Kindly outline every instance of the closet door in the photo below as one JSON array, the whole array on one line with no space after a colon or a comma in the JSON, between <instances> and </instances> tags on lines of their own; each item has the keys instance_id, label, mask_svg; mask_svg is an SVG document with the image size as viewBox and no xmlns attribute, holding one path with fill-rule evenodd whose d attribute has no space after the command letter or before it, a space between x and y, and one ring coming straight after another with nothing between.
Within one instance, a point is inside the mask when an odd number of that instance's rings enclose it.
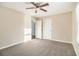
<instances>
[{"instance_id":1,"label":"closet door","mask_svg":"<svg viewBox=\"0 0 79 59\"><path fill-rule=\"evenodd\" d=\"M42 37L42 21L40 20L36 20L36 24L35 29L36 30L35 33L36 38L41 39Z\"/></svg>"},{"instance_id":2,"label":"closet door","mask_svg":"<svg viewBox=\"0 0 79 59\"><path fill-rule=\"evenodd\" d=\"M51 39L52 37L52 20L49 18L44 18L43 21L43 39Z\"/></svg>"}]
</instances>

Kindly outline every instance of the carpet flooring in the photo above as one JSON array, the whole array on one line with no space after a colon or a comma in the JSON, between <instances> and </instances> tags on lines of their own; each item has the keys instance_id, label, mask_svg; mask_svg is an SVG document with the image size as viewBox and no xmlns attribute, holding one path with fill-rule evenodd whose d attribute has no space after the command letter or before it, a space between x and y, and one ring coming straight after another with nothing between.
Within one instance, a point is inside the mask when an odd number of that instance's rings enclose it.
<instances>
[{"instance_id":1,"label":"carpet flooring","mask_svg":"<svg viewBox=\"0 0 79 59\"><path fill-rule=\"evenodd\" d=\"M3 56L76 56L74 49L72 45L73 44L68 43L64 43L50 40L36 39L34 39L27 42L24 42L24 43L13 46L2 50L0 50L0 55Z\"/></svg>"}]
</instances>

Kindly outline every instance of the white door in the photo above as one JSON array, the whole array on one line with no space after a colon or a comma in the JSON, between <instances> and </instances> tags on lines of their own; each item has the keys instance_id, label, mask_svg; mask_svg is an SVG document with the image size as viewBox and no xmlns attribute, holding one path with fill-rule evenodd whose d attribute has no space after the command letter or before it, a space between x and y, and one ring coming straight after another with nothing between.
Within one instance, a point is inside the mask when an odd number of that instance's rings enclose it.
<instances>
[{"instance_id":1,"label":"white door","mask_svg":"<svg viewBox=\"0 0 79 59\"><path fill-rule=\"evenodd\" d=\"M43 19L43 39L51 39L52 37L51 33L52 35L52 20L49 18L45 18L47 19Z\"/></svg>"},{"instance_id":2,"label":"white door","mask_svg":"<svg viewBox=\"0 0 79 59\"><path fill-rule=\"evenodd\" d=\"M40 38L42 38L42 21L40 20L36 20L35 31L36 29L35 34L36 38L42 39Z\"/></svg>"}]
</instances>

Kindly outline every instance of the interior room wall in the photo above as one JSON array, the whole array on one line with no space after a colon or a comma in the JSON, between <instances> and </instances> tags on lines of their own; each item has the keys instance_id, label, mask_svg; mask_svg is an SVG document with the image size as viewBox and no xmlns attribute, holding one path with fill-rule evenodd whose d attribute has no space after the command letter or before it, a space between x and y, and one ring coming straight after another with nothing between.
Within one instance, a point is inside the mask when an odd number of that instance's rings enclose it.
<instances>
[{"instance_id":1,"label":"interior room wall","mask_svg":"<svg viewBox=\"0 0 79 59\"><path fill-rule=\"evenodd\" d=\"M72 18L73 22L73 35L72 33L73 37L73 43L72 43L74 47L76 53L79 57L79 42L78 44L79 40L79 27L78 29L79 25L79 4L78 2L75 6L74 11L73 9L73 14Z\"/></svg>"},{"instance_id":2,"label":"interior room wall","mask_svg":"<svg viewBox=\"0 0 79 59\"><path fill-rule=\"evenodd\" d=\"M52 19L52 28L54 29L52 31L53 32L53 37L52 37L53 40L62 41L62 42L68 42L68 43L71 43L72 42L72 12L62 13L62 14L54 15L54 16L51 16ZM54 36L55 36L55 37ZM54 37L54 38L53 38Z\"/></svg>"},{"instance_id":3,"label":"interior room wall","mask_svg":"<svg viewBox=\"0 0 79 59\"><path fill-rule=\"evenodd\" d=\"M27 12L24 16L24 42L26 42L32 39L32 20L31 22L32 17L28 15L27 16Z\"/></svg>"},{"instance_id":4,"label":"interior room wall","mask_svg":"<svg viewBox=\"0 0 79 59\"><path fill-rule=\"evenodd\" d=\"M12 9L7 8L2 6L0 6L0 49L8 47L13 45L16 44L20 43L24 41L24 14L21 13Z\"/></svg>"},{"instance_id":5,"label":"interior room wall","mask_svg":"<svg viewBox=\"0 0 79 59\"><path fill-rule=\"evenodd\" d=\"M64 13L50 16L45 17L41 17L43 20L43 39L49 39L57 41L65 42L70 43L72 42L72 12L66 12L68 13Z\"/></svg>"}]
</instances>

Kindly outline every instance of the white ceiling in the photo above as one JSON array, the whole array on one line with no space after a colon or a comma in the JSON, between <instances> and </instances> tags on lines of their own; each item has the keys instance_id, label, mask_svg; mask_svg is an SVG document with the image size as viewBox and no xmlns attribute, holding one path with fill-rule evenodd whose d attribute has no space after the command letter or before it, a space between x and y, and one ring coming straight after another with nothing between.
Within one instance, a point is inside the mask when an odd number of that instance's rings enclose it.
<instances>
[{"instance_id":1,"label":"white ceiling","mask_svg":"<svg viewBox=\"0 0 79 59\"><path fill-rule=\"evenodd\" d=\"M29 15L37 17L46 16L53 15L61 13L69 12L72 11L76 3L72 2L49 2L48 1L49 5L48 7L44 7L44 9L45 9L49 12L45 12L41 11L38 9L38 13L35 13L34 9L30 10L26 10L25 8L34 6L28 2L24 3L26 2L2 2L4 3L0 3L0 5L2 5L6 7L11 8L24 13Z\"/></svg>"}]
</instances>

